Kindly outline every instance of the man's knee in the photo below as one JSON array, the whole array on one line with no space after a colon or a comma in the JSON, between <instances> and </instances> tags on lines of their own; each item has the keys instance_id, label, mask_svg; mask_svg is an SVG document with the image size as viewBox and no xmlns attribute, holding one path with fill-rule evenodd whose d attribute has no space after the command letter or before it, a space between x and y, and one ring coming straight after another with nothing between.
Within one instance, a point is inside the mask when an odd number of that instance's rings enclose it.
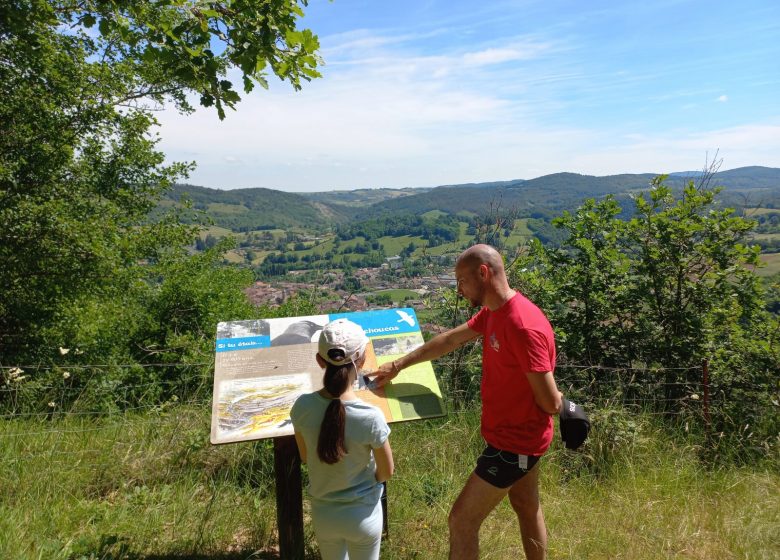
<instances>
[{"instance_id":1,"label":"man's knee","mask_svg":"<svg viewBox=\"0 0 780 560\"><path fill-rule=\"evenodd\" d=\"M483 520L475 518L472 514L459 504L455 503L450 511L448 518L448 525L451 534L458 534L478 531Z\"/></svg>"},{"instance_id":2,"label":"man's knee","mask_svg":"<svg viewBox=\"0 0 780 560\"><path fill-rule=\"evenodd\" d=\"M512 492L509 497L510 503L514 511L520 516L534 516L538 512L540 505L539 496L537 492Z\"/></svg>"}]
</instances>

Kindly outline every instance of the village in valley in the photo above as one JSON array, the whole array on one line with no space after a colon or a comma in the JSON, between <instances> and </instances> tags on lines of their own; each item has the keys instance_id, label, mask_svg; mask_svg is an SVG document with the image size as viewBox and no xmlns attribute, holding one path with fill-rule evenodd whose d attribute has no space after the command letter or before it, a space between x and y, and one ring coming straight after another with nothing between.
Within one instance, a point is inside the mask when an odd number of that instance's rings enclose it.
<instances>
[{"instance_id":1,"label":"village in valley","mask_svg":"<svg viewBox=\"0 0 780 560\"><path fill-rule=\"evenodd\" d=\"M377 267L356 268L348 277L355 279L347 283L344 272L338 270L324 271L318 281L297 281L295 276L311 276L311 271L291 271L283 281L256 281L245 290L250 301L256 305L278 306L293 295L315 294L318 310L323 312L336 311L362 311L401 306L413 307L418 310L426 309L441 288L455 288L455 278L452 271L432 273L430 275L409 277L403 274L401 257L395 256L385 259L388 261Z\"/></svg>"}]
</instances>

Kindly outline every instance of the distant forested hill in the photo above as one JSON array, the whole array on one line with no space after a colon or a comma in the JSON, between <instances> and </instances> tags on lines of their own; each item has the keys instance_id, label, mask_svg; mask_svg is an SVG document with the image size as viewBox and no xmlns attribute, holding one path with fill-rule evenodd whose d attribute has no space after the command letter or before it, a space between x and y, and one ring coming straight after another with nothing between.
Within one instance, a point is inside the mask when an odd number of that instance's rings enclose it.
<instances>
[{"instance_id":1,"label":"distant forested hill","mask_svg":"<svg viewBox=\"0 0 780 560\"><path fill-rule=\"evenodd\" d=\"M549 217L577 208L586 198L599 198L612 193L623 202L631 193L648 189L654 174L625 174L599 177L572 173L557 173L533 179L439 186L435 188L403 189L364 189L298 194L260 188L229 190L210 189L191 185L176 185L160 206L171 206L186 193L196 208L205 211L217 225L237 231L268 228L300 227L314 229L356 220L411 213L418 214L435 211L453 214L483 214L498 207L503 210L515 209L524 217ZM780 169L755 166L719 172L710 184L726 187L721 197L723 204L738 207L780 207ZM680 172L669 175L668 185L681 188L689 178L700 176L699 172Z\"/></svg>"},{"instance_id":2,"label":"distant forested hill","mask_svg":"<svg viewBox=\"0 0 780 560\"><path fill-rule=\"evenodd\" d=\"M349 211L339 206L308 199L298 194L263 188L257 188L226 190L213 189L187 184L178 184L173 187L161 204L162 207L178 204L185 198L191 201L194 209L203 211L213 220L216 225L236 231L244 231L261 229L298 227L308 229L315 229L341 222L349 216Z\"/></svg>"},{"instance_id":3,"label":"distant forested hill","mask_svg":"<svg viewBox=\"0 0 780 560\"><path fill-rule=\"evenodd\" d=\"M499 205L503 209L516 209L525 216L558 214L564 210L575 209L584 199L602 197L608 194L614 194L620 199L627 197L630 193L648 189L650 182L657 174L625 174L600 177L568 173L557 173L530 180L495 183L488 188L481 184L442 186L420 194L386 201L371 206L365 215L404 213L408 212L421 213L433 210L455 213L466 211L482 214ZM756 203L780 202L780 169L761 167L747 167L718 173L711 184L725 186L723 200L734 205L747 197ZM677 174L668 178L667 183L673 187L680 187L688 181L688 174Z\"/></svg>"},{"instance_id":4,"label":"distant forested hill","mask_svg":"<svg viewBox=\"0 0 780 560\"><path fill-rule=\"evenodd\" d=\"M525 213L532 213L536 210L551 211L574 208L584 199L591 197L599 197L611 193L617 193L647 187L653 175L622 175L606 177L597 177L566 173L559 173L534 179L504 182L485 186L478 184L442 186L427 192L399 199L390 200L371 206L371 212L379 214L415 212L420 213L436 210L454 214L465 211L480 214L490 211L491 207L500 206L503 210L513 208Z\"/></svg>"},{"instance_id":5,"label":"distant forested hill","mask_svg":"<svg viewBox=\"0 0 780 560\"><path fill-rule=\"evenodd\" d=\"M404 188L400 189L385 188L370 189L340 190L331 191L306 193L301 193L301 195L313 201L328 204L342 205L363 207L384 202L385 201L406 197L430 191L430 188Z\"/></svg>"}]
</instances>

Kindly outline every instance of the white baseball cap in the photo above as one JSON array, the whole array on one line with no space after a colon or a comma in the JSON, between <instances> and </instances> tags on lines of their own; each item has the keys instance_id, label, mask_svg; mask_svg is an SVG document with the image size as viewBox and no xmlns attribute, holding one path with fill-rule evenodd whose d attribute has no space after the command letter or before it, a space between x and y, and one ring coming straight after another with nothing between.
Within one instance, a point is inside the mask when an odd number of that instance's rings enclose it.
<instances>
[{"instance_id":1,"label":"white baseball cap","mask_svg":"<svg viewBox=\"0 0 780 560\"><path fill-rule=\"evenodd\" d=\"M363 353L369 340L360 326L346 318L339 318L325 325L319 337L318 353L322 359L331 364L338 366L357 361ZM344 352L345 358L338 360L329 357L328 352L332 349L338 349Z\"/></svg>"}]
</instances>

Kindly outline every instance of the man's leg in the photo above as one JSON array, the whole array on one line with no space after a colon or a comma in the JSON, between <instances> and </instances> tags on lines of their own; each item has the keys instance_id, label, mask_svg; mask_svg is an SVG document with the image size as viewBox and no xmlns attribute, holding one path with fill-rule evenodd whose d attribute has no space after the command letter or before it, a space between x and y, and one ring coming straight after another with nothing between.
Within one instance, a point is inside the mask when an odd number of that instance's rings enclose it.
<instances>
[{"instance_id":1,"label":"man's leg","mask_svg":"<svg viewBox=\"0 0 780 560\"><path fill-rule=\"evenodd\" d=\"M527 560L544 560L547 548L547 536L544 518L540 503L538 478L539 464L537 463L527 474L512 485L509 490L509 498L512 506L517 515L519 521L523 545Z\"/></svg>"},{"instance_id":2,"label":"man's leg","mask_svg":"<svg viewBox=\"0 0 780 560\"><path fill-rule=\"evenodd\" d=\"M449 560L477 560L479 549L479 530L482 523L487 516L507 494L510 488L498 488L486 482L473 472L453 505L448 519L450 544Z\"/></svg>"}]
</instances>

